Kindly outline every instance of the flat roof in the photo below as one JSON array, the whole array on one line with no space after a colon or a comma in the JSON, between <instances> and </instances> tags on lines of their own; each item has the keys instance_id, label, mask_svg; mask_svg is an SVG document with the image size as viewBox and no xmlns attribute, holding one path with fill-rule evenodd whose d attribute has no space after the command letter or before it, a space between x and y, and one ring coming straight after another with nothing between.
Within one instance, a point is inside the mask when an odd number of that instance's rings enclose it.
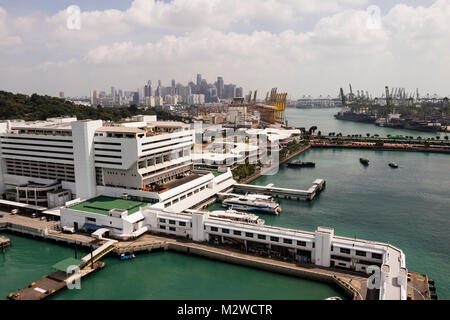
<instances>
[{"instance_id":1,"label":"flat roof","mask_svg":"<svg viewBox=\"0 0 450 320\"><path fill-rule=\"evenodd\" d=\"M43 211L47 209L47 207L37 206L29 204L22 203L18 202L5 200L1 199L0 202L0 204L16 207L23 208L40 211Z\"/></svg>"},{"instance_id":2,"label":"flat roof","mask_svg":"<svg viewBox=\"0 0 450 320\"><path fill-rule=\"evenodd\" d=\"M98 196L100 197L93 198L77 204L73 206L69 207L70 209L99 214L109 215L109 211L113 209L117 209L128 210L129 215L139 211L140 207L148 205L148 203L139 201L127 200L105 196Z\"/></svg>"},{"instance_id":3,"label":"flat roof","mask_svg":"<svg viewBox=\"0 0 450 320\"><path fill-rule=\"evenodd\" d=\"M69 266L78 266L83 263L83 261L78 259L72 258L68 258L66 259L61 261L53 265L52 268L62 271L66 272Z\"/></svg>"},{"instance_id":4,"label":"flat roof","mask_svg":"<svg viewBox=\"0 0 450 320\"><path fill-rule=\"evenodd\" d=\"M117 126L104 126L97 129L96 132L106 132L125 133L145 133L145 131L141 129L135 127Z\"/></svg>"}]
</instances>

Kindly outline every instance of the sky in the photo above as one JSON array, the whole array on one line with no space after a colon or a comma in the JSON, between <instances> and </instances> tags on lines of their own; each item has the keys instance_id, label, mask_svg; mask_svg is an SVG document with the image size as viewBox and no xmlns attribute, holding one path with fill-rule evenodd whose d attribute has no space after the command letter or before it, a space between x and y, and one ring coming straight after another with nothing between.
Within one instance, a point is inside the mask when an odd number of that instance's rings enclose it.
<instances>
[{"instance_id":1,"label":"sky","mask_svg":"<svg viewBox=\"0 0 450 320\"><path fill-rule=\"evenodd\" d=\"M427 93L450 97L450 0L406 0L402 1L380 0L130 0L0 0L0 89L14 92L47 94L57 96L61 90L68 96L88 96L92 89L110 91L111 86L125 90L136 90L143 87L148 80L168 86L172 79L185 85L196 78L198 72L212 84L220 76L228 83L234 83L244 88L244 92L257 89L260 99L273 87L295 99L307 95L337 96L341 86L346 93L350 82L355 90L359 89L380 96L385 86L406 88L407 93L418 90L423 96ZM80 10L79 16L66 8L76 5Z\"/></svg>"}]
</instances>

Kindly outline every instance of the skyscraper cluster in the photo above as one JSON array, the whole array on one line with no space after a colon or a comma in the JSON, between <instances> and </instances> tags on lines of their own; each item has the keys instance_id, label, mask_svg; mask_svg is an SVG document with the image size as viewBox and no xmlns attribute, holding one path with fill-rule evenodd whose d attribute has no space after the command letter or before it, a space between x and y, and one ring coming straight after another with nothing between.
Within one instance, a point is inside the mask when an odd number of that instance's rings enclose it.
<instances>
[{"instance_id":1,"label":"skyscraper cluster","mask_svg":"<svg viewBox=\"0 0 450 320\"><path fill-rule=\"evenodd\" d=\"M185 86L177 82L173 79L170 86L163 86L161 80L158 80L158 84L155 88L149 79L143 88L138 88L137 91L123 91L111 86L111 91L109 95L105 91L92 90L90 95L91 105L113 106L116 105L129 105L133 104L142 105L148 107L162 106L166 104L172 105L180 103L194 105L209 103L219 102L224 99L230 99L243 96L243 87L238 87L234 84L225 84L222 76L217 77L217 81L213 83L208 83L207 80L202 78L201 74L197 74L195 83L191 81Z\"/></svg>"}]
</instances>

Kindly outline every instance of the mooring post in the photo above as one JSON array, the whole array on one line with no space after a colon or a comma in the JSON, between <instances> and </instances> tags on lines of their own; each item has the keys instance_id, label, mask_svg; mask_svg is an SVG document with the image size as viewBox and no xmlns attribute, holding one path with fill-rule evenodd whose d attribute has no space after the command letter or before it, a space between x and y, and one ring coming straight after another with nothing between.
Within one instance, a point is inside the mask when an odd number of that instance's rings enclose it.
<instances>
[{"instance_id":1,"label":"mooring post","mask_svg":"<svg viewBox=\"0 0 450 320\"><path fill-rule=\"evenodd\" d=\"M91 252L91 269L94 269L94 266L93 263L94 265L93 260L93 249L92 245L90 246Z\"/></svg>"}]
</instances>

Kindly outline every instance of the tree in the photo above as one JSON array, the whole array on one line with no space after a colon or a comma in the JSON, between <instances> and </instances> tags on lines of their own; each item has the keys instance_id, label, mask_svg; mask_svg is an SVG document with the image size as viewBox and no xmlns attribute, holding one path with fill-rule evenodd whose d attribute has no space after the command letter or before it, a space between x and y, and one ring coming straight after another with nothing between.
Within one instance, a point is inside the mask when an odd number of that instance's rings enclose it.
<instances>
[{"instance_id":1,"label":"tree","mask_svg":"<svg viewBox=\"0 0 450 320\"><path fill-rule=\"evenodd\" d=\"M311 126L309 130L308 130L310 134L314 133L317 129L317 126Z\"/></svg>"},{"instance_id":2,"label":"tree","mask_svg":"<svg viewBox=\"0 0 450 320\"><path fill-rule=\"evenodd\" d=\"M370 137L370 133L366 133L366 136L369 137Z\"/></svg>"},{"instance_id":3,"label":"tree","mask_svg":"<svg viewBox=\"0 0 450 320\"><path fill-rule=\"evenodd\" d=\"M446 135L445 137L444 135L444 139L448 141L449 139L450 138Z\"/></svg>"}]
</instances>

